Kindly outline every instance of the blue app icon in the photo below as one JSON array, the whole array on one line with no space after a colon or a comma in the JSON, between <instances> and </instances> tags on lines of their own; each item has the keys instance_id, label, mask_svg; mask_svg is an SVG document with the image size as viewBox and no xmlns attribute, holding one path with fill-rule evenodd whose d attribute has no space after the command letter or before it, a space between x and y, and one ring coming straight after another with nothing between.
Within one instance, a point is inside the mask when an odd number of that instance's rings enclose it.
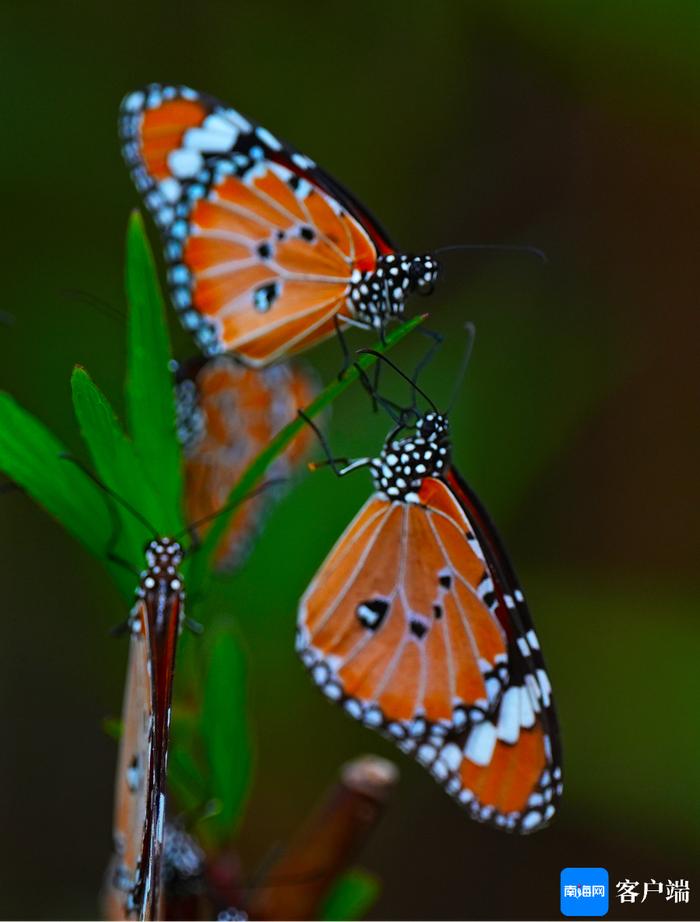
<instances>
[{"instance_id":1,"label":"blue app icon","mask_svg":"<svg viewBox=\"0 0 700 922\"><path fill-rule=\"evenodd\" d=\"M607 914L609 906L609 879L607 870L603 868L566 868L561 871L560 880L560 910L563 915L569 917L601 917Z\"/></svg>"}]
</instances>

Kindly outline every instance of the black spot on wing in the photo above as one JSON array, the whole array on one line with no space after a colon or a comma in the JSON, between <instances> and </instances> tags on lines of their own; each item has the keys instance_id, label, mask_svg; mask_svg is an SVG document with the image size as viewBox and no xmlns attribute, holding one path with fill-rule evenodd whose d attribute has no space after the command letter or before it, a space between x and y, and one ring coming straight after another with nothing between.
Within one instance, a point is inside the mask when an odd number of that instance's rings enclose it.
<instances>
[{"instance_id":1,"label":"black spot on wing","mask_svg":"<svg viewBox=\"0 0 700 922\"><path fill-rule=\"evenodd\" d=\"M269 311L272 306L279 295L279 284L275 282L271 282L256 288L253 294L253 301L255 309L259 312L263 313Z\"/></svg>"},{"instance_id":2,"label":"black spot on wing","mask_svg":"<svg viewBox=\"0 0 700 922\"><path fill-rule=\"evenodd\" d=\"M379 597L374 599L366 600L358 604L356 608L356 615L359 621L363 626L371 630L376 631L384 620L389 609L389 602Z\"/></svg>"}]
</instances>

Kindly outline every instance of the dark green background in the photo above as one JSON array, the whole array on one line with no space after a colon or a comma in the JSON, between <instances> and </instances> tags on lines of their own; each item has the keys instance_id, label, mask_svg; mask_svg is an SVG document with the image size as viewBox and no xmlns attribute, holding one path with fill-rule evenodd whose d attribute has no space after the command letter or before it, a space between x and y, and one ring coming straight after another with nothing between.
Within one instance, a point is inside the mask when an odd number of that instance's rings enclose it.
<instances>
[{"instance_id":1,"label":"dark green background","mask_svg":"<svg viewBox=\"0 0 700 922\"><path fill-rule=\"evenodd\" d=\"M115 116L122 94L150 80L182 82L219 96L295 143L344 181L377 213L404 249L418 251L457 242L532 243L547 249L548 267L526 258L455 254L428 307L449 343L423 380L439 403L447 401L463 346L461 324L471 318L479 329L473 360L453 414L456 460L491 509L504 532L531 604L559 703L566 758L566 790L560 816L549 830L518 841L468 821L421 769L323 701L292 653L296 603L315 569L371 488L365 473L339 483L327 472L306 476L276 512L245 571L217 590L221 611L237 619L249 651L258 775L240 847L250 867L295 828L343 760L366 750L397 758L403 779L388 813L361 860L385 882L376 918L557 918L558 878L562 866L604 865L614 881L691 877L691 901L698 901L698 666L700 654L697 583L697 367L700 224L700 9L694 2L483 2L457 3L3 3L0 34L3 309L16 315L14 326L0 329L0 383L77 449L67 377L79 361L118 404L124 360L124 325L67 291L80 290L121 310L124 224L136 197L119 155ZM97 890L109 849L114 745L100 730L101 718L119 712L126 647L106 634L126 613L103 569L24 496L2 496L1 773L0 913L19 918L95 917ZM330 436L341 454L376 452L387 426L356 389L335 406ZM693 916L695 910L650 900L642 907L612 908L618 918ZM337 369L337 346L330 342L309 357L327 378ZM177 355L186 357L193 347L173 322ZM393 353L409 368L421 342Z\"/></svg>"}]
</instances>

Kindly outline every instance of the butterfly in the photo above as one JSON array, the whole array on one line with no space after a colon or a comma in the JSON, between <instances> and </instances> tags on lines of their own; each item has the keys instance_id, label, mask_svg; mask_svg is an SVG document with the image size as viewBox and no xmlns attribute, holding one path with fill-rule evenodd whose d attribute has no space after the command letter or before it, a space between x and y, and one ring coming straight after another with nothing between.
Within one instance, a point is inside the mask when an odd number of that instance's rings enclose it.
<instances>
[{"instance_id":1,"label":"butterfly","mask_svg":"<svg viewBox=\"0 0 700 922\"><path fill-rule=\"evenodd\" d=\"M388 436L379 457L358 459L336 472L342 474L368 466L376 489L332 550L300 601L296 647L315 684L351 716L393 740L401 750L414 757L473 818L507 831L529 833L549 823L562 793L561 754L557 721L547 672L529 611L501 541L482 504L452 464L448 419L435 410L418 417L413 433L400 437L404 425L397 425Z\"/></svg>"},{"instance_id":2,"label":"butterfly","mask_svg":"<svg viewBox=\"0 0 700 922\"><path fill-rule=\"evenodd\" d=\"M209 516L225 504L231 490L251 462L282 428L296 417L297 409L311 402L318 390L316 381L310 371L298 365L282 364L259 370L247 369L229 355L220 355L204 361L197 361L179 367L177 387L177 426L185 461L186 514L190 521L198 521ZM271 496L260 494L237 509L217 551L217 566L229 571L242 563L270 505ZM304 429L272 466L271 473L275 479L287 479L308 451L311 431Z\"/></svg>"},{"instance_id":3,"label":"butterfly","mask_svg":"<svg viewBox=\"0 0 700 922\"><path fill-rule=\"evenodd\" d=\"M183 549L176 540L163 537L150 541L145 550L146 565L136 591L136 600L128 619L130 642L122 715L122 729L117 766L113 830L114 852L107 874L103 896L103 909L107 919L161 919L161 876L164 842L167 764L172 692L177 642L185 617L185 593L183 579L177 568L183 559Z\"/></svg>"},{"instance_id":4,"label":"butterfly","mask_svg":"<svg viewBox=\"0 0 700 922\"><path fill-rule=\"evenodd\" d=\"M153 84L124 97L119 120L123 154L135 184L162 233L171 298L185 328L191 331L206 356L228 351L250 366L259 367L310 347L350 324L382 330L389 319L402 316L406 299L413 291L430 293L440 270L434 254L411 256L398 252L368 210L310 159L249 118L213 98L186 87Z\"/></svg>"}]
</instances>

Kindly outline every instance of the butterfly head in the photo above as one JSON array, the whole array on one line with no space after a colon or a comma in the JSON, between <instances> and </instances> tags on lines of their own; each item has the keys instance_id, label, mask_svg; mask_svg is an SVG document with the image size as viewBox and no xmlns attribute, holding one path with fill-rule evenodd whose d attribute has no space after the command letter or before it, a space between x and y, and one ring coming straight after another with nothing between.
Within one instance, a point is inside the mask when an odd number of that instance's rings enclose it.
<instances>
[{"instance_id":1,"label":"butterfly head","mask_svg":"<svg viewBox=\"0 0 700 922\"><path fill-rule=\"evenodd\" d=\"M439 265L435 257L429 254L418 256L390 253L379 257L373 270L364 272L356 271L351 281L349 299L354 314L360 321L376 328L382 328L389 318L403 316L406 298L414 291L425 294L431 292L439 272Z\"/></svg>"},{"instance_id":2,"label":"butterfly head","mask_svg":"<svg viewBox=\"0 0 700 922\"><path fill-rule=\"evenodd\" d=\"M152 540L146 545L145 552L147 568L143 571L137 595L143 597L148 592L164 586L168 589L177 592L181 592L183 584L182 578L177 569L184 556L182 547L178 541L167 537Z\"/></svg>"},{"instance_id":3,"label":"butterfly head","mask_svg":"<svg viewBox=\"0 0 700 922\"><path fill-rule=\"evenodd\" d=\"M425 478L440 476L448 465L450 448L448 419L434 410L419 418L415 426L415 434L401 439L395 437L395 432L390 435L379 457L371 461L371 470L376 489L390 499L408 502L419 502L418 493Z\"/></svg>"},{"instance_id":4,"label":"butterfly head","mask_svg":"<svg viewBox=\"0 0 700 922\"><path fill-rule=\"evenodd\" d=\"M436 258L430 254L425 254L411 258L408 268L409 286L411 290L415 290L422 294L430 294L433 290L439 274L439 264Z\"/></svg>"}]
</instances>

